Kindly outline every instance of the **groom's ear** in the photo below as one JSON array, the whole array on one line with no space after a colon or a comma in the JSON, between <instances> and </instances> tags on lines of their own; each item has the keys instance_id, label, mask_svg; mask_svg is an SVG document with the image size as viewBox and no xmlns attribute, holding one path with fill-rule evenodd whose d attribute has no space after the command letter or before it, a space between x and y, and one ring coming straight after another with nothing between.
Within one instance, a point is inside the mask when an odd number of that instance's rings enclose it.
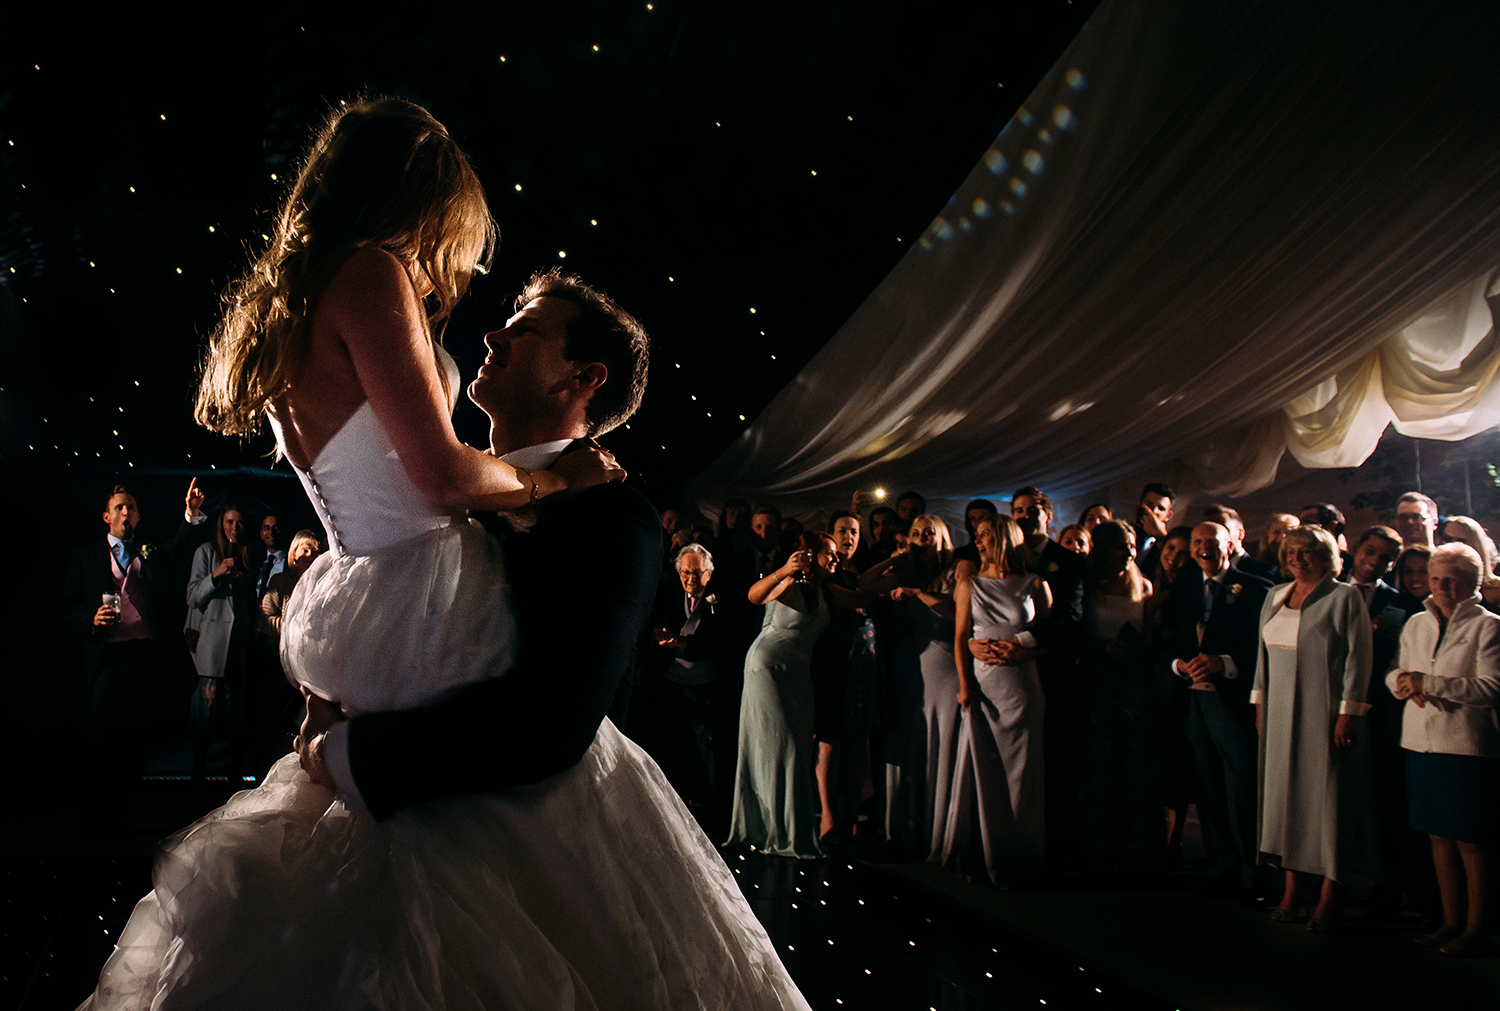
<instances>
[{"instance_id":1,"label":"groom's ear","mask_svg":"<svg viewBox=\"0 0 1500 1011\"><path fill-rule=\"evenodd\" d=\"M582 366L578 372L572 377L571 381L580 392L586 391L592 393L604 385L608 378L608 369L602 362L593 362Z\"/></svg>"}]
</instances>

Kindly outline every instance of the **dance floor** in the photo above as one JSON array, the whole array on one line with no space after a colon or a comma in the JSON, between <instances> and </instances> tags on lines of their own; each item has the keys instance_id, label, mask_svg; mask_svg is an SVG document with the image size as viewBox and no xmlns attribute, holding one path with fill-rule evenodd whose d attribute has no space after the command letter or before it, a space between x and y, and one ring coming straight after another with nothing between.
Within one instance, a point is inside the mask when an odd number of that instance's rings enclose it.
<instances>
[{"instance_id":1,"label":"dance floor","mask_svg":"<svg viewBox=\"0 0 1500 1011\"><path fill-rule=\"evenodd\" d=\"M1011 893L968 882L931 865L882 863L879 853L851 850L820 861L796 861L726 850L723 855L807 1000L819 1011L847 1009L1054 1009L1319 1008L1364 1000L1372 1006L1494 1007L1500 1004L1500 961L1455 962L1412 944L1415 927L1360 927L1329 937L1274 923L1263 913L1198 896L1199 876L1181 873L1128 889L1093 887L1080 880L1040 893ZM70 830L71 812L61 801L26 804L0 855L5 874L0 1006L25 1009L73 1008L87 995L134 902L148 889L155 825L179 825L223 796L192 799L182 784L163 782L138 795L123 839L85 840Z\"/></svg>"}]
</instances>

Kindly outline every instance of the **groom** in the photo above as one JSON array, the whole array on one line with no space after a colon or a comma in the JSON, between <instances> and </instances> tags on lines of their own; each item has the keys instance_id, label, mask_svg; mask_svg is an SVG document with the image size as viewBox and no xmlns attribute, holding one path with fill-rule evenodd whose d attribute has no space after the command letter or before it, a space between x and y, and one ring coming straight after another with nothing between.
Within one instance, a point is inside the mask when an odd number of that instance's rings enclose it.
<instances>
[{"instance_id":1,"label":"groom","mask_svg":"<svg viewBox=\"0 0 1500 1011\"><path fill-rule=\"evenodd\" d=\"M342 723L330 704L310 697L302 761L310 776L363 803L378 820L408 806L449 796L492 791L532 783L573 767L586 753L634 662L634 645L647 624L662 563L658 515L639 491L617 481L537 504L503 539L519 632L516 666L503 676L469 686L433 705L413 710L365 715ZM548 468L563 454L620 425L636 411L644 393L649 342L638 322L606 296L557 269L532 276L505 328L485 336L489 354L467 393L491 419L490 452L519 467Z\"/></svg>"}]
</instances>

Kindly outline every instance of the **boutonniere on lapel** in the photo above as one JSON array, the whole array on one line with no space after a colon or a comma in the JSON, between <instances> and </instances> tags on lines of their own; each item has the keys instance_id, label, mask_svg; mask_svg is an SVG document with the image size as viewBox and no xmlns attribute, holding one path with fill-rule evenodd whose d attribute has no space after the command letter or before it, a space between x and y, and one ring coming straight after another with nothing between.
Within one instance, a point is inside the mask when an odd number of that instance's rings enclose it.
<instances>
[{"instance_id":1,"label":"boutonniere on lapel","mask_svg":"<svg viewBox=\"0 0 1500 1011\"><path fill-rule=\"evenodd\" d=\"M708 594L703 599L705 604L709 605L710 613L714 613L714 606L717 602L717 597L713 594Z\"/></svg>"},{"instance_id":2,"label":"boutonniere on lapel","mask_svg":"<svg viewBox=\"0 0 1500 1011\"><path fill-rule=\"evenodd\" d=\"M139 547L138 552L139 556L144 560L149 558L151 554L155 553L156 548L155 544L145 543Z\"/></svg>"},{"instance_id":3,"label":"boutonniere on lapel","mask_svg":"<svg viewBox=\"0 0 1500 1011\"><path fill-rule=\"evenodd\" d=\"M1243 585L1238 583L1234 583L1227 589L1225 599L1227 604L1233 604L1243 590Z\"/></svg>"}]
</instances>

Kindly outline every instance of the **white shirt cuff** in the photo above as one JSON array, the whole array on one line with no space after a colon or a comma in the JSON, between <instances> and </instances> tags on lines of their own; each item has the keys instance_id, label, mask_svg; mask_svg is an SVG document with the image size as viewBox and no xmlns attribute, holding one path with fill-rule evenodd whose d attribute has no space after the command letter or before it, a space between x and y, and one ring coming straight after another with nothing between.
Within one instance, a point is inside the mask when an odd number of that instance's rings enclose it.
<instances>
[{"instance_id":1,"label":"white shirt cuff","mask_svg":"<svg viewBox=\"0 0 1500 1011\"><path fill-rule=\"evenodd\" d=\"M355 782L350 765L348 747L349 721L342 721L335 724L326 732L323 750L323 760L338 789L340 795L349 807L365 807L364 802Z\"/></svg>"},{"instance_id":2,"label":"white shirt cuff","mask_svg":"<svg viewBox=\"0 0 1500 1011\"><path fill-rule=\"evenodd\" d=\"M1188 675L1183 673L1180 668L1182 661L1178 659L1173 659L1171 667L1172 672L1182 679L1191 681L1191 677Z\"/></svg>"},{"instance_id":3,"label":"white shirt cuff","mask_svg":"<svg viewBox=\"0 0 1500 1011\"><path fill-rule=\"evenodd\" d=\"M189 513L185 508L184 513L184 518L187 523L194 526L199 525L207 519L207 513L201 513L196 516Z\"/></svg>"},{"instance_id":4,"label":"white shirt cuff","mask_svg":"<svg viewBox=\"0 0 1500 1011\"><path fill-rule=\"evenodd\" d=\"M1259 704L1264 702L1264 692L1259 689L1252 689L1250 694L1249 701L1252 704Z\"/></svg>"},{"instance_id":5,"label":"white shirt cuff","mask_svg":"<svg viewBox=\"0 0 1500 1011\"><path fill-rule=\"evenodd\" d=\"M1368 713L1371 707L1369 703L1350 700L1342 700L1340 704L1339 715L1347 715L1362 716Z\"/></svg>"},{"instance_id":6,"label":"white shirt cuff","mask_svg":"<svg viewBox=\"0 0 1500 1011\"><path fill-rule=\"evenodd\" d=\"M1230 655L1218 655L1224 667L1222 676L1228 679L1236 679L1239 675L1239 670Z\"/></svg>"},{"instance_id":7,"label":"white shirt cuff","mask_svg":"<svg viewBox=\"0 0 1500 1011\"><path fill-rule=\"evenodd\" d=\"M1036 648L1037 641L1032 633L1028 631L1023 631L1016 636L1016 641L1024 648L1031 649Z\"/></svg>"}]
</instances>

